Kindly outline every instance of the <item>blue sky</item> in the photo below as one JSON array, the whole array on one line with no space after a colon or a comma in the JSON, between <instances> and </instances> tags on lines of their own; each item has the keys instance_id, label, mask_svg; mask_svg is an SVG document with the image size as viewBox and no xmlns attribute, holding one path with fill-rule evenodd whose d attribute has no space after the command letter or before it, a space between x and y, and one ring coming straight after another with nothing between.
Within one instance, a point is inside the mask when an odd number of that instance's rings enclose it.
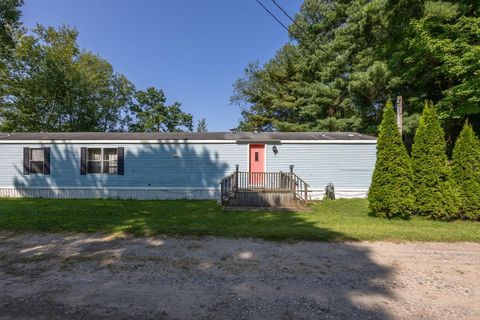
<instances>
[{"instance_id":1,"label":"blue sky","mask_svg":"<svg viewBox=\"0 0 480 320\"><path fill-rule=\"evenodd\" d=\"M236 126L240 117L240 108L229 103L234 81L243 75L243 69L250 62L257 60L264 64L288 39L287 32L253 0L67 0L25 0L23 10L23 24L30 29L37 23L53 26L67 24L79 30L79 42L81 47L96 53L110 62L117 72L125 74L140 90L152 86L165 90L169 104L176 100L182 103L184 110L194 115L195 125L199 118L205 117L209 131L226 131ZM299 10L302 0L277 0L292 16ZM289 21L273 4L271 0L262 0L287 26Z\"/></svg>"}]
</instances>

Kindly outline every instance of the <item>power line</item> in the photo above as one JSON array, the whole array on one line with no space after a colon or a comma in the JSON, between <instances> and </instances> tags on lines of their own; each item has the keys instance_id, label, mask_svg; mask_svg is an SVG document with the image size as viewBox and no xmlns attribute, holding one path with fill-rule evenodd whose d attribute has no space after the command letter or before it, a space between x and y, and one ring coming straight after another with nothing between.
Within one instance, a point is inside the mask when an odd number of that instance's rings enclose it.
<instances>
[{"instance_id":1,"label":"power line","mask_svg":"<svg viewBox=\"0 0 480 320\"><path fill-rule=\"evenodd\" d=\"M310 33L305 30L302 26L297 23L297 21L290 16L283 7L278 4L276 0L272 0L272 1L290 20L304 33L307 38L308 39L311 35ZM315 45L315 47L316 47L325 53L326 53L325 48L324 50L321 46Z\"/></svg>"},{"instance_id":2,"label":"power line","mask_svg":"<svg viewBox=\"0 0 480 320\"><path fill-rule=\"evenodd\" d=\"M304 42L304 44L308 49L309 45L305 42L303 41L302 37L300 37L291 31L290 31L288 27L284 24L259 0L256 0L257 3L270 15L286 30L289 34L290 35L295 38L300 42ZM300 26L295 22L291 16L289 16L287 12L280 6L274 1L272 0L276 5L278 7L289 17L289 19L293 21L299 28L301 30L308 36L309 34ZM317 48L326 53L325 49L319 46L316 46Z\"/></svg>"},{"instance_id":3,"label":"power line","mask_svg":"<svg viewBox=\"0 0 480 320\"><path fill-rule=\"evenodd\" d=\"M291 35L295 37L296 36L292 33L290 31L287 26L286 26L270 11L260 0L256 0L257 3L268 13L286 30Z\"/></svg>"},{"instance_id":4,"label":"power line","mask_svg":"<svg viewBox=\"0 0 480 320\"><path fill-rule=\"evenodd\" d=\"M296 22L296 20L291 17L275 0L272 0L273 3L289 18L302 32L308 35L307 31L301 26Z\"/></svg>"}]
</instances>

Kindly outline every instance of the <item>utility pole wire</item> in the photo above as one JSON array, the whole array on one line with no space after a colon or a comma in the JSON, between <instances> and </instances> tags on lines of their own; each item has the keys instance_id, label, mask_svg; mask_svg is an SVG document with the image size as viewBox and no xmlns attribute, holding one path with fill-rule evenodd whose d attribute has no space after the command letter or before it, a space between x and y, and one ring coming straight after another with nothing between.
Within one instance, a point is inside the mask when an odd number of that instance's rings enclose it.
<instances>
[{"instance_id":1,"label":"utility pole wire","mask_svg":"<svg viewBox=\"0 0 480 320\"><path fill-rule=\"evenodd\" d=\"M289 35L298 40L299 42L303 42L306 47L308 48L309 46L308 42L304 41L303 41L302 37L297 36L296 34L290 31L288 27L284 24L259 0L255 1L267 12L289 33ZM275 4L293 21L293 19L274 1ZM301 27L297 25L295 21L294 22L308 37L309 34ZM320 46L315 46L319 49L325 53L327 53L325 49L324 49Z\"/></svg>"},{"instance_id":2,"label":"utility pole wire","mask_svg":"<svg viewBox=\"0 0 480 320\"><path fill-rule=\"evenodd\" d=\"M291 17L275 0L272 0L273 3L289 18L302 32L308 35L308 32L301 26L296 22L296 20Z\"/></svg>"},{"instance_id":3,"label":"utility pole wire","mask_svg":"<svg viewBox=\"0 0 480 320\"><path fill-rule=\"evenodd\" d=\"M257 3L276 20L289 34L295 37L297 37L292 33L291 33L287 26L286 26L270 11L260 0L256 0Z\"/></svg>"}]
</instances>

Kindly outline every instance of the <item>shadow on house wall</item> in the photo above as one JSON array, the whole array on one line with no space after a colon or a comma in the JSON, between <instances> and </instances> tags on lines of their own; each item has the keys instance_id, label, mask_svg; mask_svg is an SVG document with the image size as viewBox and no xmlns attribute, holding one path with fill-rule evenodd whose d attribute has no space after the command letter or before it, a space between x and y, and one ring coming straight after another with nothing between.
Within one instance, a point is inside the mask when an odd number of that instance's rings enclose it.
<instances>
[{"instance_id":1,"label":"shadow on house wall","mask_svg":"<svg viewBox=\"0 0 480 320\"><path fill-rule=\"evenodd\" d=\"M95 145L67 144L41 145L51 148L51 175L32 174L28 175L23 175L23 164L20 158L15 168L16 174L13 181L16 191L23 196L39 197L116 198L158 199L181 198L211 198L216 197L219 182L226 174L233 172L235 163L239 159L235 157L229 159L228 154L232 153L231 146L220 144L205 145L175 144L151 144L103 145L98 147L125 147L125 160L124 175L108 174L80 174L80 147L95 147ZM223 152L228 156L222 158Z\"/></svg>"}]
</instances>

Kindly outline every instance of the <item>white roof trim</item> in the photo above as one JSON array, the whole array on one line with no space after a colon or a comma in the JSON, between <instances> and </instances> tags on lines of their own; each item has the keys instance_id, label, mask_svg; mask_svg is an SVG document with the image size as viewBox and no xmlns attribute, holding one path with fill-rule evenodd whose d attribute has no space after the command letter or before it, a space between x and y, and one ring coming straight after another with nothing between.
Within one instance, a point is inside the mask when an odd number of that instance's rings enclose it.
<instances>
[{"instance_id":1,"label":"white roof trim","mask_svg":"<svg viewBox=\"0 0 480 320\"><path fill-rule=\"evenodd\" d=\"M164 187L154 187L150 186L134 187L119 187L105 186L101 187L83 186L41 186L39 187L35 186L31 187L9 186L0 186L0 190L6 189L29 190L100 190L104 191L111 190L149 190L172 191L218 191L219 187Z\"/></svg>"},{"instance_id":2,"label":"white roof trim","mask_svg":"<svg viewBox=\"0 0 480 320\"><path fill-rule=\"evenodd\" d=\"M374 139L376 140L281 140L282 145L283 144L376 144L378 140Z\"/></svg>"},{"instance_id":3,"label":"white roof trim","mask_svg":"<svg viewBox=\"0 0 480 320\"><path fill-rule=\"evenodd\" d=\"M234 144L238 142L235 140L0 140L0 144ZM378 140L280 140L280 144L376 144ZM242 143L250 143L252 144L259 143L261 142L251 141L242 141ZM268 141L262 143L269 143ZM275 142L270 142L271 143L275 144Z\"/></svg>"},{"instance_id":4,"label":"white roof trim","mask_svg":"<svg viewBox=\"0 0 480 320\"><path fill-rule=\"evenodd\" d=\"M232 143L236 143L236 140L4 140L0 140L0 144L211 144Z\"/></svg>"}]
</instances>

